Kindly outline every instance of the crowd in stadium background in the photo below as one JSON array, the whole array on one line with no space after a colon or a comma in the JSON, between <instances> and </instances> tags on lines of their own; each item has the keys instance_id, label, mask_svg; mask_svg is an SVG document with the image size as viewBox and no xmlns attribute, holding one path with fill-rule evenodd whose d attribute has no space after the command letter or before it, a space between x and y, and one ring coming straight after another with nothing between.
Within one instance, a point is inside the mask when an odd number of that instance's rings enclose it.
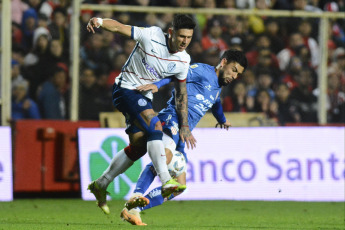
<instances>
[{"instance_id":1,"label":"crowd in stadium background","mask_svg":"<svg viewBox=\"0 0 345 230\"><path fill-rule=\"evenodd\" d=\"M263 112L270 118L275 119L280 125L299 122L317 123L317 98L318 94L317 83L317 70L320 60L318 38L319 18L280 18L257 16L234 16L230 15L193 15L198 23L192 42L187 50L193 61L216 65L222 52L227 49L239 49L245 52L249 62L249 69L228 88L224 89L221 96L224 112ZM71 4L70 0L12 0L12 119L69 119L70 84L69 69L71 63L69 51ZM87 32L86 25L91 17L112 18L126 24L145 27L150 26L159 26L166 32L173 17L172 13L158 14L100 12L82 9L80 20L81 29L80 52L81 61L80 74L79 120L98 120L100 112L113 111L111 89L114 82L135 45L135 41L107 31L99 30L94 34ZM133 0L129 1L109 0L107 1L86 1L82 3L182 7L215 8L242 9L246 8L290 10L301 10L318 12L325 11L345 11L344 1L308 0L173 0L166 1L151 0ZM328 61L327 75L328 82L327 123L345 123L345 19L329 20ZM170 95L172 85L168 85L155 94L153 106L156 111L162 109Z\"/></svg>"}]
</instances>

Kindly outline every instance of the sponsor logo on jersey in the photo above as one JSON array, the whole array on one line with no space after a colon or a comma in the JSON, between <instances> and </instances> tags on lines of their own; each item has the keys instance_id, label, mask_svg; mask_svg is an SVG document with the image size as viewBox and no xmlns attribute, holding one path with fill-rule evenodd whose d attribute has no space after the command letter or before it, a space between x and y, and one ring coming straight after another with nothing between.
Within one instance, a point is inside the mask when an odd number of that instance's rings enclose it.
<instances>
[{"instance_id":1,"label":"sponsor logo on jersey","mask_svg":"<svg viewBox=\"0 0 345 230\"><path fill-rule=\"evenodd\" d=\"M197 94L196 97L198 100L204 100L204 96L201 94Z\"/></svg>"},{"instance_id":2,"label":"sponsor logo on jersey","mask_svg":"<svg viewBox=\"0 0 345 230\"><path fill-rule=\"evenodd\" d=\"M162 79L162 77L157 73L155 69L148 64L145 59L144 57L142 60L142 62L147 70L157 78L160 79Z\"/></svg>"},{"instance_id":3,"label":"sponsor logo on jersey","mask_svg":"<svg viewBox=\"0 0 345 230\"><path fill-rule=\"evenodd\" d=\"M177 133L177 131L175 127L171 127L171 131L173 135L176 135Z\"/></svg>"},{"instance_id":4,"label":"sponsor logo on jersey","mask_svg":"<svg viewBox=\"0 0 345 230\"><path fill-rule=\"evenodd\" d=\"M146 100L141 98L141 99L138 100L138 105L141 106L146 106L147 105L147 101Z\"/></svg>"},{"instance_id":5,"label":"sponsor logo on jersey","mask_svg":"<svg viewBox=\"0 0 345 230\"><path fill-rule=\"evenodd\" d=\"M205 86L206 89L210 91L211 91L211 85L210 84L207 86Z\"/></svg>"},{"instance_id":6,"label":"sponsor logo on jersey","mask_svg":"<svg viewBox=\"0 0 345 230\"><path fill-rule=\"evenodd\" d=\"M170 73L174 71L176 67L176 63L174 62L172 62L168 64L168 72L170 72Z\"/></svg>"},{"instance_id":7,"label":"sponsor logo on jersey","mask_svg":"<svg viewBox=\"0 0 345 230\"><path fill-rule=\"evenodd\" d=\"M193 69L199 66L196 64L194 64L189 67Z\"/></svg>"}]
</instances>

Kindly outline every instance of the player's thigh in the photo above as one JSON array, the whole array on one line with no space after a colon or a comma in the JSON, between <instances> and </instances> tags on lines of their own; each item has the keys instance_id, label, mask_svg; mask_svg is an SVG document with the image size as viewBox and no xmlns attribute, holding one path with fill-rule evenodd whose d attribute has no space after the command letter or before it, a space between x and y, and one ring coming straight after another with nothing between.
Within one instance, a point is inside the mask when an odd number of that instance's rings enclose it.
<instances>
[{"instance_id":1,"label":"player's thigh","mask_svg":"<svg viewBox=\"0 0 345 230\"><path fill-rule=\"evenodd\" d=\"M160 121L158 119L153 109L151 100L147 98L137 91L128 89L122 88L114 84L113 97L113 101L114 105L119 111L123 113L126 118L126 122L128 127L130 127L126 129L131 133L131 130L136 128L129 128L133 125L137 126L141 130L146 132L150 132L152 130L162 130Z\"/></svg>"},{"instance_id":2,"label":"player's thigh","mask_svg":"<svg viewBox=\"0 0 345 230\"><path fill-rule=\"evenodd\" d=\"M146 150L147 138L144 132L140 131L139 132L133 133L128 133L129 139L130 144L133 146L140 148L145 148Z\"/></svg>"}]
</instances>

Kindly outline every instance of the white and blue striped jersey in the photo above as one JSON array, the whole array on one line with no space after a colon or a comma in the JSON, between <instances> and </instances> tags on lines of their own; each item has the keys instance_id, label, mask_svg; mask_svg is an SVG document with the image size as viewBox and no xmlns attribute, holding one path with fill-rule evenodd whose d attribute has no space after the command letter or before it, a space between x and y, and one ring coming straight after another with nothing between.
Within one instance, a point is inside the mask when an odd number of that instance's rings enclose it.
<instances>
[{"instance_id":1,"label":"white and blue striped jersey","mask_svg":"<svg viewBox=\"0 0 345 230\"><path fill-rule=\"evenodd\" d=\"M116 78L115 83L124 88L133 89L141 85L151 84L164 78L174 76L179 80L185 80L187 76L190 60L190 56L186 51L173 53L169 53L168 40L168 35L164 33L159 27L154 27L144 28L132 26L131 38L137 41L136 45L124 66L119 76ZM142 93L151 100L153 96L151 91Z\"/></svg>"}]
</instances>

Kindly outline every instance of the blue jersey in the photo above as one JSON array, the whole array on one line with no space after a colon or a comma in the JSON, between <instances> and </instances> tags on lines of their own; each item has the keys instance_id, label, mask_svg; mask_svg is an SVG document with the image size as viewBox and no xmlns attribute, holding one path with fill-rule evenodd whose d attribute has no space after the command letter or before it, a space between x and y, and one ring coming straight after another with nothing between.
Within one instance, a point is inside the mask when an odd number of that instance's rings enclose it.
<instances>
[{"instance_id":1,"label":"blue jersey","mask_svg":"<svg viewBox=\"0 0 345 230\"><path fill-rule=\"evenodd\" d=\"M226 120L223 114L221 107L220 97L221 87L218 82L218 78L215 71L215 67L206 64L200 63L195 63L189 67L187 78L188 108L188 121L190 129L191 130L195 129L194 128L207 111L212 108L212 111L218 121L219 122L224 123ZM159 117L162 122L169 123L169 121L165 121L170 115L171 119L177 117L175 106L175 94L176 93L172 92L172 96L168 102L167 101L168 106L159 112ZM177 130L178 130L178 124L173 124ZM179 121L174 119L174 123L177 123ZM221 109L221 111L217 110Z\"/></svg>"}]
</instances>

